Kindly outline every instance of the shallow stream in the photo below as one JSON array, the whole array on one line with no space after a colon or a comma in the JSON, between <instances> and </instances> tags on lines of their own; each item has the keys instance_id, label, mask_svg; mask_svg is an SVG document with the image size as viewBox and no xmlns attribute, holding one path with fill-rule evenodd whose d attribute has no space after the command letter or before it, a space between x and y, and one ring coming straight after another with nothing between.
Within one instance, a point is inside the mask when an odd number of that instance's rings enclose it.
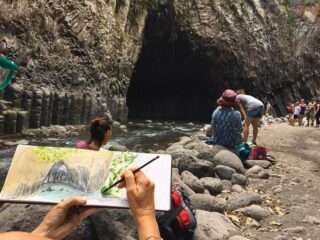
<instances>
[{"instance_id":1,"label":"shallow stream","mask_svg":"<svg viewBox=\"0 0 320 240\"><path fill-rule=\"evenodd\" d=\"M139 122L135 122L127 125L126 131L116 127L113 128L113 135L110 144L119 144L127 147L129 150L137 152L147 152L151 150L155 151L161 149L165 150L170 144L176 142L181 137L190 135L203 127L203 124L190 124L182 122L160 122L147 124ZM85 133L81 133L77 136L69 138L39 138L35 137L31 138L22 138L29 141L29 145L60 146L63 147L75 147L76 143L82 140L86 140L90 137L86 131ZM3 184L15 150L16 146L5 148L0 148L0 190ZM15 137L12 139L1 139L10 141L15 140L20 140Z\"/></svg>"}]
</instances>

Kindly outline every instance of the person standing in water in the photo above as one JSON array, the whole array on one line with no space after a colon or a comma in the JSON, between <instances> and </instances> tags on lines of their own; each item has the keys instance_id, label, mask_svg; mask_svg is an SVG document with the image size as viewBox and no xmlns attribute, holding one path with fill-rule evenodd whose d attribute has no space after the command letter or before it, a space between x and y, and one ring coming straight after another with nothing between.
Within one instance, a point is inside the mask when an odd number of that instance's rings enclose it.
<instances>
[{"instance_id":1,"label":"person standing in water","mask_svg":"<svg viewBox=\"0 0 320 240\"><path fill-rule=\"evenodd\" d=\"M238 104L239 108L244 120L244 125L243 123L244 128L243 133L243 142L247 144L249 133L249 128L251 124L253 128L253 136L252 143L256 145L256 141L258 134L258 129L260 121L264 113L264 105L261 101L257 99L252 96L248 95L245 94L244 89L239 89L241 90L237 90L237 94L236 101Z\"/></svg>"}]
</instances>

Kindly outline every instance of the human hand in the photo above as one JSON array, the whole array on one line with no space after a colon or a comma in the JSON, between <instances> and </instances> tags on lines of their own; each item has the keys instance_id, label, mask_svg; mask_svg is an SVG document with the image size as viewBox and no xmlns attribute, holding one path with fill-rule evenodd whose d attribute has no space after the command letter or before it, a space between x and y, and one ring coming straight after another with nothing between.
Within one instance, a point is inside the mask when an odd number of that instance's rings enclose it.
<instances>
[{"instance_id":1,"label":"human hand","mask_svg":"<svg viewBox=\"0 0 320 240\"><path fill-rule=\"evenodd\" d=\"M72 197L58 204L51 209L44 219L40 224L32 233L40 236L49 238L57 240L63 239L65 237L71 232L79 225L82 220L98 211L98 209L93 208L87 209L89 208L78 208L86 204L86 199L81 197Z\"/></svg>"},{"instance_id":2,"label":"human hand","mask_svg":"<svg viewBox=\"0 0 320 240\"><path fill-rule=\"evenodd\" d=\"M154 193L155 184L149 180L141 170L133 174L134 169L131 169L124 172L123 176L125 179L125 181L119 184L117 188L126 188L127 195L129 206L136 221L138 221L143 218L148 217L155 218Z\"/></svg>"}]
</instances>

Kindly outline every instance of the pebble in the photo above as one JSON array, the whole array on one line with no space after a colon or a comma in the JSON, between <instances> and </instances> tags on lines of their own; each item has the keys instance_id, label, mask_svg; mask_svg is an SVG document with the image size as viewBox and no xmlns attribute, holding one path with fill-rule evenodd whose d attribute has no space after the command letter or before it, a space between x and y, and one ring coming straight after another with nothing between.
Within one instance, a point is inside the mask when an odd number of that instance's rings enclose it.
<instances>
[{"instance_id":1,"label":"pebble","mask_svg":"<svg viewBox=\"0 0 320 240\"><path fill-rule=\"evenodd\" d=\"M305 217L303 221L303 223L307 223L315 225L319 225L320 223L320 218L319 218L312 216L309 215L305 216Z\"/></svg>"},{"instance_id":2,"label":"pebble","mask_svg":"<svg viewBox=\"0 0 320 240\"><path fill-rule=\"evenodd\" d=\"M306 232L306 231L305 227L301 226L295 226L297 227L288 228L283 230L283 232L286 232L290 234L301 234L305 232Z\"/></svg>"},{"instance_id":3,"label":"pebble","mask_svg":"<svg viewBox=\"0 0 320 240\"><path fill-rule=\"evenodd\" d=\"M240 193L245 191L243 190L245 189L241 188L243 187L237 184L236 184L232 186L231 190L234 192Z\"/></svg>"}]
</instances>

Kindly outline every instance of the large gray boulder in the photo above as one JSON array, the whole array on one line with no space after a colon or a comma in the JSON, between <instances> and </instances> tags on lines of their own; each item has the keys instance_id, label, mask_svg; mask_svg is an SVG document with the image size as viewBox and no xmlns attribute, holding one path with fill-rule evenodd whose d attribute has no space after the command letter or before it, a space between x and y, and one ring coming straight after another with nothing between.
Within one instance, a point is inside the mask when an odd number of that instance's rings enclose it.
<instances>
[{"instance_id":1,"label":"large gray boulder","mask_svg":"<svg viewBox=\"0 0 320 240\"><path fill-rule=\"evenodd\" d=\"M204 160L200 160L194 157L193 158L189 158L184 160L185 161L179 161L178 168L179 168L179 172L181 173L184 171L188 171L192 173L199 178L204 177L212 177L215 175L213 162L212 164L211 162Z\"/></svg>"},{"instance_id":2,"label":"large gray boulder","mask_svg":"<svg viewBox=\"0 0 320 240\"><path fill-rule=\"evenodd\" d=\"M184 188L184 193L185 193L187 197L189 197L194 194L196 193L188 186L188 185L183 182L180 175L179 174L179 170L177 168L173 168L172 171L172 182L173 186L175 185L179 185Z\"/></svg>"},{"instance_id":3,"label":"large gray boulder","mask_svg":"<svg viewBox=\"0 0 320 240\"><path fill-rule=\"evenodd\" d=\"M198 178L188 171L184 171L181 175L181 177L182 181L188 185L191 189L197 193L203 193L205 189L202 183L199 178Z\"/></svg>"},{"instance_id":4,"label":"large gray boulder","mask_svg":"<svg viewBox=\"0 0 320 240\"><path fill-rule=\"evenodd\" d=\"M240 208L234 211L244 213L246 215L258 221L259 221L269 216L270 214L271 213L267 210L258 205L252 205L244 208Z\"/></svg>"},{"instance_id":5,"label":"large gray boulder","mask_svg":"<svg viewBox=\"0 0 320 240\"><path fill-rule=\"evenodd\" d=\"M226 239L232 235L233 235L238 232L238 230L232 222L226 216L219 213L214 212L210 212L199 210L196 212L197 224L197 228L195 229L194 236L193 240L217 240Z\"/></svg>"},{"instance_id":6,"label":"large gray boulder","mask_svg":"<svg viewBox=\"0 0 320 240\"><path fill-rule=\"evenodd\" d=\"M252 204L260 204L262 203L262 199L259 194L252 192L242 192L230 198L227 203L227 210L231 211L235 210L239 208L250 206Z\"/></svg>"},{"instance_id":7,"label":"large gray boulder","mask_svg":"<svg viewBox=\"0 0 320 240\"><path fill-rule=\"evenodd\" d=\"M184 149L179 148L169 154L172 156L172 165L173 167L177 167L179 166L179 162L190 162L197 161L197 159L196 157L198 153L194 150Z\"/></svg>"},{"instance_id":8,"label":"large gray boulder","mask_svg":"<svg viewBox=\"0 0 320 240\"><path fill-rule=\"evenodd\" d=\"M223 165L219 165L215 167L215 171L218 177L221 179L231 180L232 174L236 173L236 172L233 168L226 166Z\"/></svg>"},{"instance_id":9,"label":"large gray boulder","mask_svg":"<svg viewBox=\"0 0 320 240\"><path fill-rule=\"evenodd\" d=\"M212 146L205 143L201 141L196 141L194 142L189 143L183 147L187 148L186 149L197 151L198 153L197 157L204 160L212 161L212 160L214 156L214 151L212 150Z\"/></svg>"},{"instance_id":10,"label":"large gray boulder","mask_svg":"<svg viewBox=\"0 0 320 240\"><path fill-rule=\"evenodd\" d=\"M220 194L222 191L222 183L220 179L209 177L203 177L205 178L201 178L200 180L204 187L205 188L209 190L210 194L215 195Z\"/></svg>"},{"instance_id":11,"label":"large gray boulder","mask_svg":"<svg viewBox=\"0 0 320 240\"><path fill-rule=\"evenodd\" d=\"M137 239L137 228L131 213L130 214L130 210L122 209L105 209L100 212L92 216L91 218L98 240L114 240L133 239Z\"/></svg>"},{"instance_id":12,"label":"large gray boulder","mask_svg":"<svg viewBox=\"0 0 320 240\"><path fill-rule=\"evenodd\" d=\"M247 180L246 176L241 174L236 173L235 172L232 176L231 180L232 184L237 184L243 186L247 185Z\"/></svg>"},{"instance_id":13,"label":"large gray boulder","mask_svg":"<svg viewBox=\"0 0 320 240\"><path fill-rule=\"evenodd\" d=\"M265 169L260 166L257 166L257 165L253 167L247 170L249 171L246 172L246 176L249 178L267 179L271 176L270 175Z\"/></svg>"},{"instance_id":14,"label":"large gray boulder","mask_svg":"<svg viewBox=\"0 0 320 240\"><path fill-rule=\"evenodd\" d=\"M128 148L122 145L118 144L114 144L110 146L109 150L114 151L119 151L124 152L128 151Z\"/></svg>"},{"instance_id":15,"label":"large gray boulder","mask_svg":"<svg viewBox=\"0 0 320 240\"><path fill-rule=\"evenodd\" d=\"M52 207L53 206L40 205L18 204L5 204L0 207L0 232L17 231L31 232L35 229ZM97 239L94 228L89 217L79 224L79 235L74 231L65 238L65 240L88 239ZM106 220L101 224L107 224L108 220Z\"/></svg>"},{"instance_id":16,"label":"large gray boulder","mask_svg":"<svg viewBox=\"0 0 320 240\"><path fill-rule=\"evenodd\" d=\"M213 162L215 166L224 165L222 166L227 166L234 169L235 170L239 173L243 174L245 173L245 169L242 163L242 162L238 156L232 152L228 150L222 150L214 157Z\"/></svg>"},{"instance_id":17,"label":"large gray boulder","mask_svg":"<svg viewBox=\"0 0 320 240\"><path fill-rule=\"evenodd\" d=\"M269 161L265 160L248 160L244 161L244 163L245 167L250 168L254 167L255 166L259 166L266 169L271 167L272 165L273 164Z\"/></svg>"},{"instance_id":18,"label":"large gray boulder","mask_svg":"<svg viewBox=\"0 0 320 240\"><path fill-rule=\"evenodd\" d=\"M210 195L206 194L195 194L191 196L190 195L191 204L193 208L213 212L219 212L223 213L225 211L226 207L226 201L223 199L214 197Z\"/></svg>"}]
</instances>

